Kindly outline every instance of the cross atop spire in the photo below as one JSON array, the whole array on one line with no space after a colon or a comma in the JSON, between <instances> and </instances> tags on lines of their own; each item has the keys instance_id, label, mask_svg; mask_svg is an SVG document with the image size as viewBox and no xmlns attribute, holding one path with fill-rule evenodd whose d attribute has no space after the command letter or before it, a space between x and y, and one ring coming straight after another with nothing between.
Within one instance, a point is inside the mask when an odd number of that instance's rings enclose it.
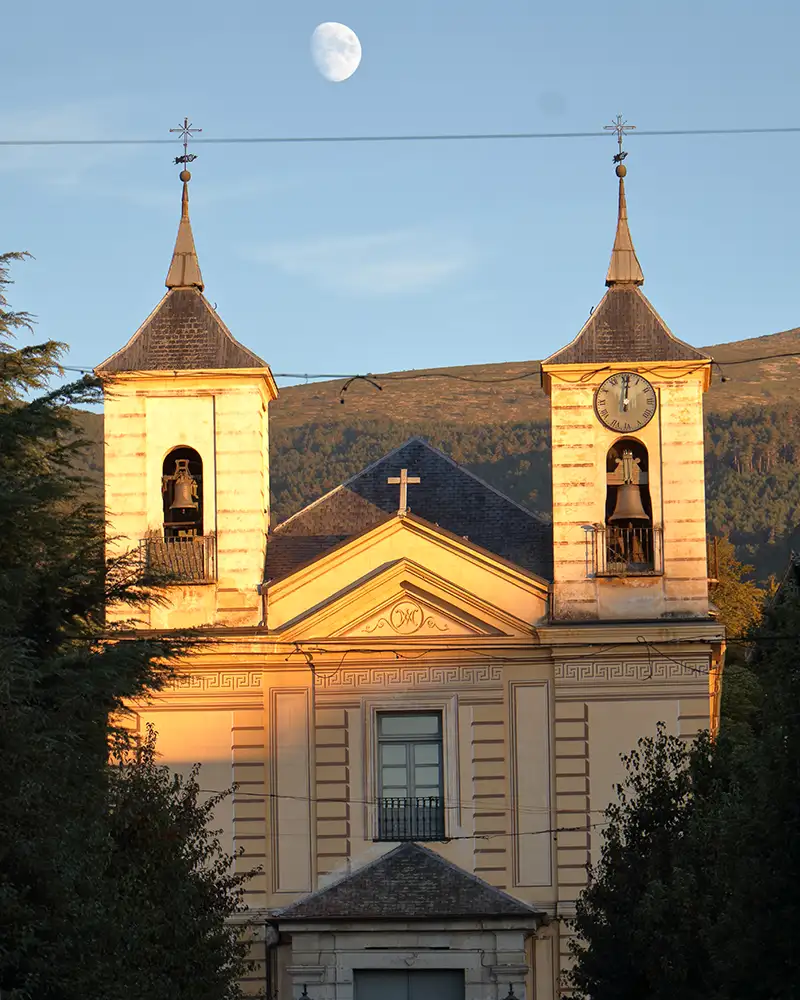
<instances>
[{"instance_id":1,"label":"cross atop spire","mask_svg":"<svg viewBox=\"0 0 800 1000\"><path fill-rule=\"evenodd\" d=\"M620 151L612 158L616 165L615 171L619 181L618 219L616 233L605 284L610 287L624 284L641 286L644 282L644 276L634 248L628 224L624 179L628 170L622 161L629 155L622 148L625 132L636 128L629 125L618 115L615 122L603 128L615 132Z\"/></svg>"},{"instance_id":2,"label":"cross atop spire","mask_svg":"<svg viewBox=\"0 0 800 1000\"><path fill-rule=\"evenodd\" d=\"M185 165L196 159L196 155L188 153L188 143L194 133L202 130L193 128L186 117L183 124L169 132L179 132L184 148L184 155L175 158L175 164L183 164L184 168L179 176L183 184L181 217L172 260L165 283L167 288L187 288L194 287L202 291L204 286L195 247L189 214L188 184L191 179L191 174Z\"/></svg>"},{"instance_id":3,"label":"cross atop spire","mask_svg":"<svg viewBox=\"0 0 800 1000\"><path fill-rule=\"evenodd\" d=\"M613 158L615 163L620 163L628 156L627 152L623 152L623 141L625 133L636 129L636 126L630 125L618 114L615 120L609 125L604 126L605 130L616 133L619 148L619 152Z\"/></svg>"},{"instance_id":4,"label":"cross atop spire","mask_svg":"<svg viewBox=\"0 0 800 1000\"><path fill-rule=\"evenodd\" d=\"M187 164L197 159L196 154L188 154L188 145L195 133L202 132L202 129L193 127L186 116L183 123L176 128L170 129L170 133L179 133L184 149L183 156L176 157L174 162L177 164Z\"/></svg>"}]
</instances>

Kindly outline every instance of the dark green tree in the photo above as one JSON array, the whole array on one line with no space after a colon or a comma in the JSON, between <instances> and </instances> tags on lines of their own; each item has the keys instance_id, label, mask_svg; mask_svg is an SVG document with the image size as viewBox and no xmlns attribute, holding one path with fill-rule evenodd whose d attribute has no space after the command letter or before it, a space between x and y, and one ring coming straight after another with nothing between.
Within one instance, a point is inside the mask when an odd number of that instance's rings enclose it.
<instances>
[{"instance_id":1,"label":"dark green tree","mask_svg":"<svg viewBox=\"0 0 800 1000\"><path fill-rule=\"evenodd\" d=\"M248 943L235 919L243 907L242 887L250 875L233 872L233 859L226 854L213 827L214 809L230 794L230 790L204 796L200 789L198 764L184 777L157 763L156 733L150 726L140 744L123 750L110 777L110 850L106 866L106 892L116 919L107 926L106 949L120 958L110 987L120 996L191 1000L231 1000L241 995L237 980L248 971Z\"/></svg>"},{"instance_id":2,"label":"dark green tree","mask_svg":"<svg viewBox=\"0 0 800 1000\"><path fill-rule=\"evenodd\" d=\"M0 992L4 1000L94 1000L143 995L119 991L115 985L127 963L149 966L162 961L163 949L152 948L152 934L136 916L133 897L156 898L157 888L150 881L170 871L185 873L187 856L197 857L199 879L208 878L207 891L193 906L162 910L161 931L173 921L195 916L203 905L221 930L215 944L206 932L195 942L224 974L235 975L240 952L227 948L222 923L227 906L236 905L235 886L206 864L211 855L193 854L191 824L175 827L163 796L150 822L170 830L169 839L149 838L154 853L146 864L142 852L129 865L127 879L118 880L116 863L124 829L111 805L128 801L145 782L124 784L108 768L108 749L124 738L109 723L130 699L157 691L171 678L176 660L191 640L163 641L110 635L103 613L108 601L127 602L132 613L155 596L138 586L137 565L124 558L105 564L103 510L86 501L83 479L73 473L83 444L73 407L99 400L98 387L89 380L47 392L64 345L53 342L18 347L12 335L31 329L32 317L12 310L6 298L10 265L25 254L0 255L0 804ZM198 949L182 952L180 973L170 966L171 985L149 993L150 998L188 996L229 997L232 987L207 988L193 981ZM187 816L196 807L195 820L207 812L189 796L184 799Z\"/></svg>"},{"instance_id":3,"label":"dark green tree","mask_svg":"<svg viewBox=\"0 0 800 1000\"><path fill-rule=\"evenodd\" d=\"M744 996L759 1000L789 1000L800 996L800 955L796 946L796 928L800 919L800 899L796 890L800 880L800 648L800 600L795 589L788 588L767 603L761 624L754 630L748 667L758 685L759 698L751 705L746 725L720 733L716 754L727 780L718 787L716 796L709 808L716 823L715 864L720 884L725 888L724 901L714 922L710 951L713 960L719 997L728 1000Z\"/></svg>"},{"instance_id":4,"label":"dark green tree","mask_svg":"<svg viewBox=\"0 0 800 1000\"><path fill-rule=\"evenodd\" d=\"M795 940L800 908L797 891L800 870L800 598L789 587L766 605L761 621L750 633L748 662L742 669L753 685L748 691L740 684L738 701L730 701L717 738L704 733L689 748L666 734L662 725L655 737L640 741L639 749L625 759L627 775L608 814L602 854L577 905L574 983L578 995L595 999L655 1000L672 995L709 1000L796 1000L800 995L800 957Z\"/></svg>"},{"instance_id":5,"label":"dark green tree","mask_svg":"<svg viewBox=\"0 0 800 1000\"><path fill-rule=\"evenodd\" d=\"M695 856L694 844L687 851L686 840L693 827L697 781L707 783L708 756L711 751L707 737L703 737L694 755L660 723L656 736L640 740L636 749L623 758L627 776L618 787L618 800L607 809L601 856L577 902L574 930L578 937L571 946L575 963L570 979L577 995L595 1000L665 1000L679 995L690 1000L710 997L707 946L703 920L712 886Z\"/></svg>"}]
</instances>

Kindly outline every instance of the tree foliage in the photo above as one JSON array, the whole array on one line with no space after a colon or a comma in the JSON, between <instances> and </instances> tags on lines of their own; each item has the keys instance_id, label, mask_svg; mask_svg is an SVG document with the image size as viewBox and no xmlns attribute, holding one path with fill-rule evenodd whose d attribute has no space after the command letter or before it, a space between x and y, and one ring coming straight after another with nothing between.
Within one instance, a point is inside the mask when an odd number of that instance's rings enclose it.
<instances>
[{"instance_id":1,"label":"tree foliage","mask_svg":"<svg viewBox=\"0 0 800 1000\"><path fill-rule=\"evenodd\" d=\"M150 725L140 744L123 750L109 779L109 852L107 860L107 889L115 919L107 928L106 948L123 959L117 966L115 989L121 996L227 1000L241 996L235 974L247 971L248 942L232 919L242 908L242 887L249 875L236 874L213 826L214 811L230 790L204 796L200 789L198 764L186 776L172 772L157 761L155 730Z\"/></svg>"},{"instance_id":2,"label":"tree foliage","mask_svg":"<svg viewBox=\"0 0 800 1000\"><path fill-rule=\"evenodd\" d=\"M31 316L13 311L6 298L10 264L26 255L0 256L0 804L0 992L5 1000L92 1000L145 995L118 988L131 964L152 969L149 998L204 997L215 1000L234 995L227 983L240 968L240 955L221 928L228 909L237 905L237 884L221 873L228 862L212 842L198 843L197 823L208 816L191 785L173 787L169 796L146 750L125 772L109 770L108 751L113 742L125 753L121 732L111 729L109 718L122 712L126 700L156 692L172 677L176 660L190 642L112 637L103 616L107 600L128 602L132 612L154 596L139 588L136 566L124 558L105 565L103 509L85 500L84 480L75 471L83 443L73 407L98 400L98 387L89 380L44 393L64 346L55 342L17 347L12 334L31 328ZM186 875L191 858L198 863L183 895L158 896L161 877ZM137 804L139 833L150 837L123 867L119 861ZM199 963L220 973L198 985L192 971ZM149 897L153 900L147 925L137 907ZM164 953L174 944L173 966L164 967ZM153 810L148 812L137 795L146 791ZM190 950L186 937L201 929Z\"/></svg>"},{"instance_id":3,"label":"tree foliage","mask_svg":"<svg viewBox=\"0 0 800 1000\"><path fill-rule=\"evenodd\" d=\"M626 776L608 813L602 855L577 906L574 983L577 995L598 1000L659 1000L673 995L709 1000L793 1000L800 995L800 956L795 941L800 909L797 886L800 875L800 623L800 604L796 593L784 593L767 603L760 621L751 633L749 661L740 665L732 696L725 695L720 733L713 742L706 732L688 747L661 728L626 759Z\"/></svg>"}]
</instances>

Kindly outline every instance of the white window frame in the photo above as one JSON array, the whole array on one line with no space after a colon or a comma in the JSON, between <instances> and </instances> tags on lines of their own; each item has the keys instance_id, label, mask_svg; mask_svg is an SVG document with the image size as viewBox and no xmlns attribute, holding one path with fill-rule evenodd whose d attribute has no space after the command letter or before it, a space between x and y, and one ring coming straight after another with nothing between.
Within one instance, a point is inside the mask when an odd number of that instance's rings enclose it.
<instances>
[{"instance_id":1,"label":"white window frame","mask_svg":"<svg viewBox=\"0 0 800 1000\"><path fill-rule=\"evenodd\" d=\"M444 808L445 839L463 836L459 757L458 699L456 695L444 698L435 691L429 694L417 693L410 695L386 694L365 698L363 705L363 728L364 736L363 759L365 763L363 797L365 804L365 840L376 841L378 825L379 763L378 715L406 713L413 714L439 712L442 719L442 780Z\"/></svg>"}]
</instances>

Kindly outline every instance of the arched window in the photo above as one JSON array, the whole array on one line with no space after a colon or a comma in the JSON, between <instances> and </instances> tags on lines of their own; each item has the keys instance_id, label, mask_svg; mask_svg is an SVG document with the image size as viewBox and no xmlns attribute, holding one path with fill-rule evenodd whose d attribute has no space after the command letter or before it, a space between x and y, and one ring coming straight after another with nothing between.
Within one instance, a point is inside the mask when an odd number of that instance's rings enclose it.
<instances>
[{"instance_id":1,"label":"arched window","mask_svg":"<svg viewBox=\"0 0 800 1000\"><path fill-rule=\"evenodd\" d=\"M169 452L164 460L162 474L163 518L165 539L195 537L203 535L203 468L201 456L194 449L186 447L178 447Z\"/></svg>"}]
</instances>

